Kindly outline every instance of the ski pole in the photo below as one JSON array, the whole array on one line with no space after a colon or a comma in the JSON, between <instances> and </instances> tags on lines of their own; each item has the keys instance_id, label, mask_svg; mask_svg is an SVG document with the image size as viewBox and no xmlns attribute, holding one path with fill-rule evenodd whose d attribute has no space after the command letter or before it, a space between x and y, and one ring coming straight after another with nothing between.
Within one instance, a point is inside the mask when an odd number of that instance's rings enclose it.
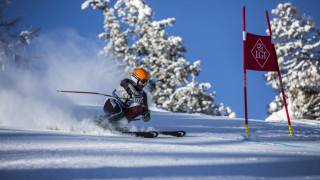
<instances>
[{"instance_id":1,"label":"ski pole","mask_svg":"<svg viewBox=\"0 0 320 180\"><path fill-rule=\"evenodd\" d=\"M123 98L110 95L106 94L99 93L95 92L91 92L79 91L71 91L57 90L57 92L66 93L75 93L88 94L92 94L105 96L110 97L117 98L121 99L128 100L132 101L132 99Z\"/></svg>"}]
</instances>

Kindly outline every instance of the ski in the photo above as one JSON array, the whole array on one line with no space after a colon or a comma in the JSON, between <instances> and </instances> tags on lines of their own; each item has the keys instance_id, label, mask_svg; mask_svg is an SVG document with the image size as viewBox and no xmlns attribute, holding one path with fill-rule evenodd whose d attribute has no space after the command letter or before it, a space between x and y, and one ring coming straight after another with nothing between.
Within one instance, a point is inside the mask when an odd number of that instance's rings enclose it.
<instances>
[{"instance_id":1,"label":"ski","mask_svg":"<svg viewBox=\"0 0 320 180\"><path fill-rule=\"evenodd\" d=\"M156 131L135 131L137 132L133 131L122 131L121 133L126 135L130 135L138 137L149 138L153 138L157 137L159 133Z\"/></svg>"},{"instance_id":2,"label":"ski","mask_svg":"<svg viewBox=\"0 0 320 180\"><path fill-rule=\"evenodd\" d=\"M184 131L121 131L122 134L135 136L137 137L150 138L154 138L158 136L159 135L171 136L176 137L182 137L186 135L186 132Z\"/></svg>"},{"instance_id":3,"label":"ski","mask_svg":"<svg viewBox=\"0 0 320 180\"><path fill-rule=\"evenodd\" d=\"M186 135L186 132L184 131L157 131L159 135L164 135L178 137L182 137Z\"/></svg>"}]
</instances>

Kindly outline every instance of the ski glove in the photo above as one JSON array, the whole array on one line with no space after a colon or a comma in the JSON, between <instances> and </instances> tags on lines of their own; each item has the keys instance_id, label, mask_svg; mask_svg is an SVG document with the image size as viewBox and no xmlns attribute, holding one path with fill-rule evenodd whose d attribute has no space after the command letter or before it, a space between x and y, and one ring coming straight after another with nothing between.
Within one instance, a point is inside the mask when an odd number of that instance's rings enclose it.
<instances>
[{"instance_id":1,"label":"ski glove","mask_svg":"<svg viewBox=\"0 0 320 180\"><path fill-rule=\"evenodd\" d=\"M151 118L150 115L150 111L149 110L145 110L142 114L142 119L144 122L148 122Z\"/></svg>"}]
</instances>

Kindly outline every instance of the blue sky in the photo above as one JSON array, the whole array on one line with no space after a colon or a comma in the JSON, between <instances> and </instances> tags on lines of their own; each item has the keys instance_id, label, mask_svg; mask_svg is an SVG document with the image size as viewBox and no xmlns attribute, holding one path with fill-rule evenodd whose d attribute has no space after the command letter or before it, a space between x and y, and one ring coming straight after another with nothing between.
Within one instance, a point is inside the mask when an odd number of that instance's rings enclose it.
<instances>
[{"instance_id":1,"label":"blue sky","mask_svg":"<svg viewBox=\"0 0 320 180\"><path fill-rule=\"evenodd\" d=\"M155 20L160 20L172 17L176 17L176 23L171 27L167 28L168 35L180 36L184 41L184 45L188 51L185 55L187 60L192 62L200 59L202 71L196 80L200 82L210 82L212 87L209 92L216 91L215 104L223 102L226 105L231 107L233 111L237 113L237 117L244 118L243 68L242 25L242 7L246 5L246 27L248 32L256 34L264 35L267 28L267 23L264 10L268 10L271 21L272 17L271 10L276 8L279 3L292 2L293 6L299 7L300 12L312 17L318 28L320 23L320 1L316 0L301 1L297 0L291 1L231 0L222 0L218 1L210 0L146 0L155 13ZM42 29L40 34L50 32L56 29L71 28L78 32L80 36L91 38L96 38L99 33L103 32L103 19L101 11L89 9L81 10L81 4L85 1L81 0L57 0L53 1L37 0L11 0L11 4L6 14L10 17L25 16L20 28L27 29L34 29L39 27ZM267 117L266 110L268 104L274 99L275 93L273 89L269 86L265 85L262 72L247 71L248 95L248 113L250 119L264 119Z\"/></svg>"}]
</instances>

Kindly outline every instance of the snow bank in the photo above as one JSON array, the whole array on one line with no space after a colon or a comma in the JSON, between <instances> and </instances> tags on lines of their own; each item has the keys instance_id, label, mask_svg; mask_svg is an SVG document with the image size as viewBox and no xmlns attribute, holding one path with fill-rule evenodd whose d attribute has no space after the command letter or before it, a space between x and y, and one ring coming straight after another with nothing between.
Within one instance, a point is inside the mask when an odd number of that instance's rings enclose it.
<instances>
[{"instance_id":1,"label":"snow bank","mask_svg":"<svg viewBox=\"0 0 320 180\"><path fill-rule=\"evenodd\" d=\"M268 117L264 120L268 121L286 121L287 119L285 108L282 108L282 109L278 111L273 113ZM289 111L289 115L291 114Z\"/></svg>"}]
</instances>

